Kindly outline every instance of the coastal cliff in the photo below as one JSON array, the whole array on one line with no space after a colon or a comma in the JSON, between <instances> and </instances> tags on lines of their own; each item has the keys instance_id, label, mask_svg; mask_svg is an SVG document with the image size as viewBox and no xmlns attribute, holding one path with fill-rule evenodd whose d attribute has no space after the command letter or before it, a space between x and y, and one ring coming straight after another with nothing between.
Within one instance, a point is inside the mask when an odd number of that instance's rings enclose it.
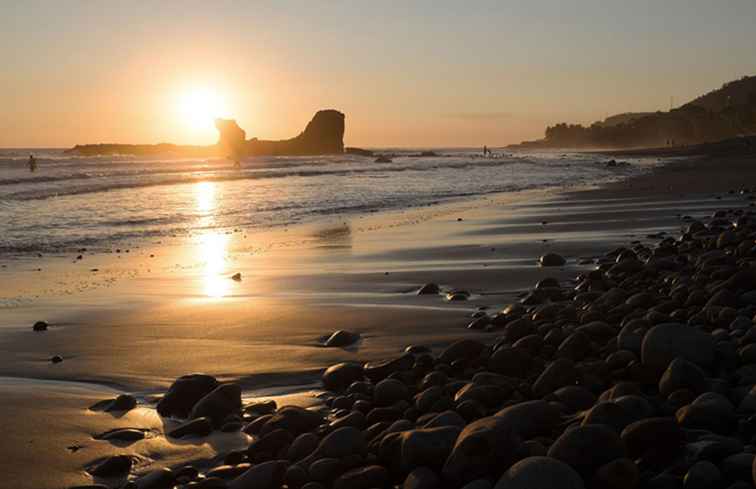
<instances>
[{"instance_id":1,"label":"coastal cliff","mask_svg":"<svg viewBox=\"0 0 756 489\"><path fill-rule=\"evenodd\" d=\"M95 144L77 145L65 152L68 154L75 154L85 156L113 155L117 154L141 156L164 155L194 157L214 157L225 156L236 160L248 156L275 155L279 156L292 155L307 155L340 154L344 152L343 138L345 129L345 115L337 110L329 109L318 111L300 134L294 138L278 141L262 140L255 138L247 140L245 131L234 120L226 119L219 119L214 122L219 132L219 140L215 145L203 146L178 145L166 143L150 145L118 144Z\"/></svg>"}]
</instances>

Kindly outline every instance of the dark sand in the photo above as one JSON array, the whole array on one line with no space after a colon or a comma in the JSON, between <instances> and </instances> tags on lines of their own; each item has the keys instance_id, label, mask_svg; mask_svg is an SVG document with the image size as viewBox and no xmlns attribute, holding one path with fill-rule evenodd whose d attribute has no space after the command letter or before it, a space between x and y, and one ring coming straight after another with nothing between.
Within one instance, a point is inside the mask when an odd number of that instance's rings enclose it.
<instances>
[{"instance_id":1,"label":"dark sand","mask_svg":"<svg viewBox=\"0 0 756 489\"><path fill-rule=\"evenodd\" d=\"M58 488L91 481L84 469L88 463L122 449L94 439L90 435L120 426L136 425L154 430L155 437L127 448L144 461L136 472L197 459L209 460L236 443L248 443L243 434L229 435L230 439L175 444L160 436L165 427L146 401L184 373L204 372L242 383L247 398L299 393L291 402L314 402L320 370L336 361L393 358L409 343L439 347L462 336L494 339L494 335L466 330L472 312L484 305L495 309L515 300L520 292L549 275L565 281L594 266L583 262L629 241L656 242L648 234L680 231L684 214L702 218L725 206L743 205L746 197L726 191L756 186L756 165L751 157L728 160L677 161L646 176L592 190L564 193L527 193L378 216L279 231L258 235L209 236L193 242L132 250L130 254L89 256L77 264L68 256L29 260L0 269L0 296L5 298L0 325L0 397L0 415L8 422L0 454L2 486L20 488ZM95 401L112 396L113 389L134 394L146 404L123 419L85 409ZM446 288L472 291L471 301L450 303L441 296L418 296L411 292L425 282L436 282ZM316 339L340 328L358 332L363 339L353 348L323 349ZM537 268L536 257L550 250L568 257L565 268ZM48 332L33 333L30 326L41 318L52 324ZM55 366L47 361L54 354L65 359ZM241 283L228 278L241 271ZM65 447L82 446L75 453Z\"/></svg>"}]
</instances>

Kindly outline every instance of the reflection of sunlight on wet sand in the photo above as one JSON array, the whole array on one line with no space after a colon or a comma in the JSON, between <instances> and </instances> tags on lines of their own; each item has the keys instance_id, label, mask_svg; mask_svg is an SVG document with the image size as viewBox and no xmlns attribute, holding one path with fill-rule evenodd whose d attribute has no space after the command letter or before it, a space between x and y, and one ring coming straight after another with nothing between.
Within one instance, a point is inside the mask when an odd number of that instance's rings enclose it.
<instances>
[{"instance_id":1,"label":"reflection of sunlight on wet sand","mask_svg":"<svg viewBox=\"0 0 756 489\"><path fill-rule=\"evenodd\" d=\"M200 258L204 263L204 269L202 275L204 293L209 297L216 298L220 298L224 297L229 293L231 282L229 278L224 276L225 270L225 264L228 241L228 236L224 234L210 232L201 236L199 247Z\"/></svg>"},{"instance_id":2,"label":"reflection of sunlight on wet sand","mask_svg":"<svg viewBox=\"0 0 756 489\"><path fill-rule=\"evenodd\" d=\"M209 230L200 236L197 252L199 260L203 263L202 286L205 295L212 298L223 298L229 293L231 284L229 278L224 276L227 248L229 239L227 235L219 232ZM212 182L198 182L195 186L196 209L203 214L198 224L200 228L211 227L214 221L214 212L216 208L216 184Z\"/></svg>"}]
</instances>

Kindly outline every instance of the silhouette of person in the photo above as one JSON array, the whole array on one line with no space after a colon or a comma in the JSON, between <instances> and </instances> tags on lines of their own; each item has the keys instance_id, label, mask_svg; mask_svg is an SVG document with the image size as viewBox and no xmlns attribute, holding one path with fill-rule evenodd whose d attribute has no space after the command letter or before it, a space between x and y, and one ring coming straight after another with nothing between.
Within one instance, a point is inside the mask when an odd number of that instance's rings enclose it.
<instances>
[{"instance_id":1,"label":"silhouette of person","mask_svg":"<svg viewBox=\"0 0 756 489\"><path fill-rule=\"evenodd\" d=\"M484 157L488 155L489 153L489 151L486 145L484 145L483 150L483 155Z\"/></svg>"},{"instance_id":2,"label":"silhouette of person","mask_svg":"<svg viewBox=\"0 0 756 489\"><path fill-rule=\"evenodd\" d=\"M30 154L28 162L28 167L29 165L30 172L35 172L37 168L37 164L36 160L33 155L34 154Z\"/></svg>"}]
</instances>

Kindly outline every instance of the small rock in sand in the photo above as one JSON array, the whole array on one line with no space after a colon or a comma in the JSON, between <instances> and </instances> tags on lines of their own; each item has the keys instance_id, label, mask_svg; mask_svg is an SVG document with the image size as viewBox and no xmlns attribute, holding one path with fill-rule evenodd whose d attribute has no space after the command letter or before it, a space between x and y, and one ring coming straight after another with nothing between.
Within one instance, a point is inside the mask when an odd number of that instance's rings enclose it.
<instances>
[{"instance_id":1,"label":"small rock in sand","mask_svg":"<svg viewBox=\"0 0 756 489\"><path fill-rule=\"evenodd\" d=\"M48 329L48 323L44 321L38 321L34 323L33 327L33 331L38 331L36 332L45 331Z\"/></svg>"},{"instance_id":2,"label":"small rock in sand","mask_svg":"<svg viewBox=\"0 0 756 489\"><path fill-rule=\"evenodd\" d=\"M328 347L345 347L353 344L357 342L360 338L360 334L342 330L338 330L333 333L324 341L323 346Z\"/></svg>"},{"instance_id":3,"label":"small rock in sand","mask_svg":"<svg viewBox=\"0 0 756 489\"><path fill-rule=\"evenodd\" d=\"M440 290L439 286L434 283L427 283L420 288L417 292L417 295L434 295L439 294Z\"/></svg>"},{"instance_id":4,"label":"small rock in sand","mask_svg":"<svg viewBox=\"0 0 756 489\"><path fill-rule=\"evenodd\" d=\"M543 267L547 267L562 266L566 264L565 258L555 253L548 253L543 255L539 259L539 264Z\"/></svg>"}]
</instances>

